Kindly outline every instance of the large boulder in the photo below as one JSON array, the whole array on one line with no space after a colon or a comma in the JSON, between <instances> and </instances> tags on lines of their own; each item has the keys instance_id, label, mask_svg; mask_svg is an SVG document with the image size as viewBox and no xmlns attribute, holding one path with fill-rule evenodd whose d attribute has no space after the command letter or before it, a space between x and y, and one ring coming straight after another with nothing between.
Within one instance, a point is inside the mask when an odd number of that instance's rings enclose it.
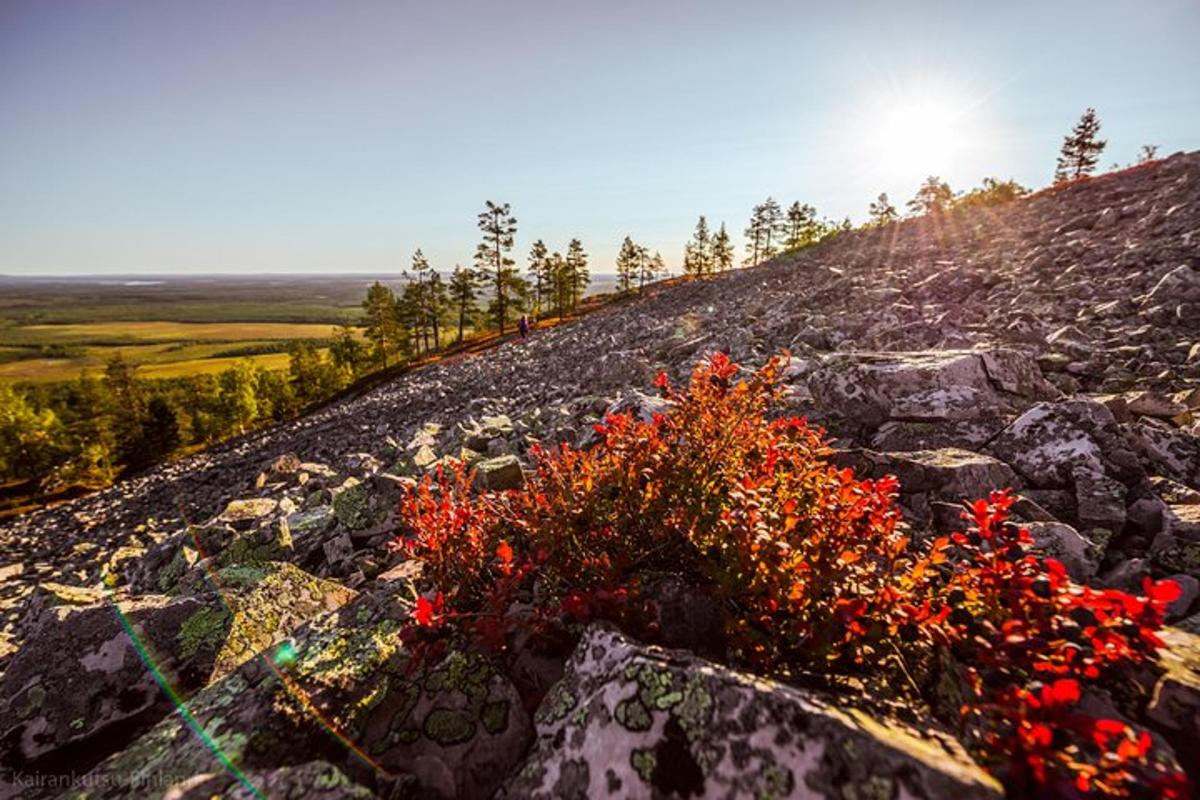
<instances>
[{"instance_id":1,"label":"large boulder","mask_svg":"<svg viewBox=\"0 0 1200 800\"><path fill-rule=\"evenodd\" d=\"M569 662L563 679L544 700L536 715L538 739L528 761L504 787L503 796L516 798L683 797L707 796L728 798L817 797L999 798L1003 794L998 784L971 761L948 735L931 731L920 734L894 721L881 722L861 712L837 707L809 693L732 671L683 652L639 645L607 626L594 626L587 631Z\"/></svg>"},{"instance_id":2,"label":"large boulder","mask_svg":"<svg viewBox=\"0 0 1200 800\"><path fill-rule=\"evenodd\" d=\"M160 595L79 607L64 605L45 610L33 635L15 655L0 681L0 763L21 771L62 772L87 767L169 712L172 702L160 688L151 666L183 697L205 684L217 656L213 649L190 652L185 635L188 621L214 610L214 604L199 598L172 599Z\"/></svg>"},{"instance_id":3,"label":"large boulder","mask_svg":"<svg viewBox=\"0 0 1200 800\"><path fill-rule=\"evenodd\" d=\"M1020 487L1020 479L1008 465L990 456L956 448L943 448L935 450L881 453L868 450L847 451L836 455L836 462L841 466L852 466L859 477L880 477L887 474L893 475L900 481L900 489L903 494L925 494L952 502L986 497L993 490Z\"/></svg>"},{"instance_id":4,"label":"large boulder","mask_svg":"<svg viewBox=\"0 0 1200 800\"><path fill-rule=\"evenodd\" d=\"M361 596L341 609L317 618L270 652L270 658L252 659L232 673L196 693L188 704L188 717L177 714L164 719L126 749L100 763L70 797L112 798L126 796L118 788L123 779L166 772L182 776L206 775L222 768L214 752L238 770L263 772L294 764L298 753L321 753L352 779L377 792L401 776L410 775L424 797L488 797L526 751L533 731L514 687L481 656L452 652L436 662L416 665L402 646L400 630L409 612L399 596L410 596L411 585L398 579L387 592ZM204 728L207 742L194 734L193 724ZM140 797L163 797L160 786Z\"/></svg>"},{"instance_id":5,"label":"large boulder","mask_svg":"<svg viewBox=\"0 0 1200 800\"><path fill-rule=\"evenodd\" d=\"M1063 488L1075 486L1074 474L1081 468L1093 473L1111 476L1127 486L1145 476L1136 456L1128 446L1112 413L1103 403L1086 399L1076 399L1058 403L1039 403L1009 424L990 446L990 452L1010 465L1032 485L1039 488Z\"/></svg>"},{"instance_id":6,"label":"large boulder","mask_svg":"<svg viewBox=\"0 0 1200 800\"><path fill-rule=\"evenodd\" d=\"M334 583L310 576L289 564L270 564L254 567L229 567L211 574L193 595L182 597L148 596L132 600L116 600L84 607L58 606L45 611L40 626L0 679L0 719L9 720L0 731L0 747L6 762L45 770L86 769L168 714L173 702L160 684L162 680L177 697L185 698L209 682L231 672L258 653L272 646L309 618L344 605L355 593Z\"/></svg>"},{"instance_id":7,"label":"large boulder","mask_svg":"<svg viewBox=\"0 0 1200 800\"><path fill-rule=\"evenodd\" d=\"M958 422L1013 412L1031 401L1056 397L1058 392L1044 380L1033 357L1016 351L995 350L986 352L958 351L896 353L839 353L825 356L808 378L808 387L819 408L868 428L877 428L888 420Z\"/></svg>"}]
</instances>

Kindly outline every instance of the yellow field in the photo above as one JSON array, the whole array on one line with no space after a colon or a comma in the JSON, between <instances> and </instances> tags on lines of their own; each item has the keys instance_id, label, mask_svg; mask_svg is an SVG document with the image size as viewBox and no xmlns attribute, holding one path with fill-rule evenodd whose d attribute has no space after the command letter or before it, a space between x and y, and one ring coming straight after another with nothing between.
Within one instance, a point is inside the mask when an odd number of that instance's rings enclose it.
<instances>
[{"instance_id":1,"label":"yellow field","mask_svg":"<svg viewBox=\"0 0 1200 800\"><path fill-rule=\"evenodd\" d=\"M21 326L12 330L31 341L66 344L113 339L134 340L148 342L205 341L283 340L328 338L334 334L336 326L325 324L304 324L257 322L215 323L196 323L161 321L147 322L115 322Z\"/></svg>"},{"instance_id":2,"label":"yellow field","mask_svg":"<svg viewBox=\"0 0 1200 800\"><path fill-rule=\"evenodd\" d=\"M323 340L335 335L336 326L324 324L259 323L194 323L159 321L155 322L114 322L53 325L12 326L0 329L0 381L37 382L72 380L84 369L97 374L102 371L107 360L119 352L125 360L140 366L140 374L148 379L220 372L241 358L248 358L256 364L272 369L288 367L288 356L285 352L249 353L245 355L221 355L245 348L278 349L286 342L300 339ZM79 352L68 357L9 360L17 344L31 346L65 345Z\"/></svg>"}]
</instances>

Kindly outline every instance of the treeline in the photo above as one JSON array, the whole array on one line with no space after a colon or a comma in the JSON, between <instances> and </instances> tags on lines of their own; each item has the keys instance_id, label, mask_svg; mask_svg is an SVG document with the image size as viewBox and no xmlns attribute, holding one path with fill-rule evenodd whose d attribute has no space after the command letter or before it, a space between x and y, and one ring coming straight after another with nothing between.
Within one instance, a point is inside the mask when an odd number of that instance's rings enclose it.
<instances>
[{"instance_id":1,"label":"treeline","mask_svg":"<svg viewBox=\"0 0 1200 800\"><path fill-rule=\"evenodd\" d=\"M365 363L374 369L437 352L452 338L460 344L468 331L497 330L503 335L521 315L530 315L535 320L550 316L562 317L575 311L591 281L588 256L579 239L571 239L563 252L551 251L542 239L535 240L529 251L526 273L522 275L513 256L517 223L509 205L488 201L477 219L481 237L470 269L456 264L447 281L430 264L419 248L413 255L411 269L403 274L404 284L400 292L378 281L369 288L363 304L364 313Z\"/></svg>"},{"instance_id":2,"label":"treeline","mask_svg":"<svg viewBox=\"0 0 1200 800\"><path fill-rule=\"evenodd\" d=\"M288 370L273 370L258 366L246 357L222 372L167 379L144 379L136 366L117 354L110 359L99 378L84 370L75 381L28 385L20 387L0 383L0 481L35 480L44 492L72 484L103 486L121 473L146 468L189 446L209 444L273 422L293 418L307 407L327 398L358 378L366 367L365 348L352 328L345 325L325 349L308 340L290 344Z\"/></svg>"},{"instance_id":3,"label":"treeline","mask_svg":"<svg viewBox=\"0 0 1200 800\"><path fill-rule=\"evenodd\" d=\"M563 255L538 239L531 248L526 276L521 275L512 256L517 222L508 204L487 203L478 220L481 237L472 268L455 267L447 279L417 249L399 292L378 281L366 290L361 328L345 323L328 342L301 341L290 343L288 370L267 369L244 357L224 372L171 379L144 379L118 352L99 378L84 371L76 381L15 386L0 383L0 482L29 479L40 492L71 485L104 486L122 473L143 469L189 448L209 444L276 422L293 418L372 371L437 352L452 339L461 343L468 333L498 329L503 334L521 314L562 317L576 310L590 282L589 260L580 239L570 239Z\"/></svg>"}]
</instances>

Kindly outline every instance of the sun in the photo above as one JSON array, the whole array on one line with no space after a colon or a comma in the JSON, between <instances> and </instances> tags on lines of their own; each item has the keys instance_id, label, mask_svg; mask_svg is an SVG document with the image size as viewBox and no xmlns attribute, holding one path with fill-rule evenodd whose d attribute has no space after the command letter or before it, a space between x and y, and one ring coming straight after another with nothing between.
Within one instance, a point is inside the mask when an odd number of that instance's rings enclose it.
<instances>
[{"instance_id":1,"label":"sun","mask_svg":"<svg viewBox=\"0 0 1200 800\"><path fill-rule=\"evenodd\" d=\"M977 104L972 102L968 95L945 86L925 84L907 87L888 87L865 99L856 115L855 124L863 168L876 179L889 182L918 180L930 175L945 176L959 166L969 150L979 144L982 128L977 118Z\"/></svg>"},{"instance_id":2,"label":"sun","mask_svg":"<svg viewBox=\"0 0 1200 800\"><path fill-rule=\"evenodd\" d=\"M880 119L876 145L879 159L893 169L915 169L931 175L952 165L954 156L964 135L961 129L960 114L943 98L928 97L907 100L883 111Z\"/></svg>"}]
</instances>

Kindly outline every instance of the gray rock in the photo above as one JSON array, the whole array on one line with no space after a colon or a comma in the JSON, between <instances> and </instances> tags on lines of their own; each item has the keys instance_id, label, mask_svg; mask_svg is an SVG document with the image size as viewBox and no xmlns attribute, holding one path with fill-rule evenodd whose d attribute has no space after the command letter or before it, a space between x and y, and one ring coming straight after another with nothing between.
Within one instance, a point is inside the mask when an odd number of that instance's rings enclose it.
<instances>
[{"instance_id":1,"label":"gray rock","mask_svg":"<svg viewBox=\"0 0 1200 800\"><path fill-rule=\"evenodd\" d=\"M538 739L526 763L503 788L502 796L513 798L718 796L728 798L811 796L868 796L926 798L999 798L1004 794L997 783L970 760L950 736L932 729L919 732L894 721L879 721L859 711L843 710L808 692L740 674L685 653L643 646L606 627L589 627L570 661L563 679L550 693L536 713Z\"/></svg>"},{"instance_id":2,"label":"gray rock","mask_svg":"<svg viewBox=\"0 0 1200 800\"><path fill-rule=\"evenodd\" d=\"M1167 621L1172 622L1187 617L1192 606L1200 595L1200 580L1191 575L1177 574L1168 577L1180 587L1181 595L1168 606L1166 615Z\"/></svg>"},{"instance_id":3,"label":"gray rock","mask_svg":"<svg viewBox=\"0 0 1200 800\"><path fill-rule=\"evenodd\" d=\"M929 494L939 499L955 502L986 497L991 491L1007 488L1020 488L1020 480L1010 467L992 457L956 448L893 453L879 453L869 450L849 451L836 454L835 459L838 466L852 466L859 477L877 478L889 474L898 478L902 494Z\"/></svg>"},{"instance_id":4,"label":"gray rock","mask_svg":"<svg viewBox=\"0 0 1200 800\"><path fill-rule=\"evenodd\" d=\"M530 722L512 685L480 656L453 652L439 662L416 668L402 648L399 632L405 614L392 593L377 591L312 621L266 658L249 660L233 673L195 693L188 705L192 718L229 761L264 773L297 764L302 753L320 753L345 774L361 774L363 762L350 748L329 747L331 730L353 743L384 773L412 776L417 797L488 797L520 759L532 736ZM69 798L124 798L124 785L132 777L160 774L208 776L215 766L212 751L181 716L167 716L121 752L107 758L80 780ZM141 796L162 797L165 787L157 786Z\"/></svg>"},{"instance_id":5,"label":"gray rock","mask_svg":"<svg viewBox=\"0 0 1200 800\"><path fill-rule=\"evenodd\" d=\"M345 533L343 533L323 543L323 548L326 562L331 565L337 565L350 559L353 554L353 544L349 535Z\"/></svg>"},{"instance_id":6,"label":"gray rock","mask_svg":"<svg viewBox=\"0 0 1200 800\"><path fill-rule=\"evenodd\" d=\"M524 485L524 477L520 462L516 456L510 455L506 455L479 461L475 466L479 483L485 490L494 491L517 489Z\"/></svg>"},{"instance_id":7,"label":"gray rock","mask_svg":"<svg viewBox=\"0 0 1200 800\"><path fill-rule=\"evenodd\" d=\"M1102 552L1071 526L1058 522L1030 522L1022 525L1029 530L1037 547L1045 554L1062 562L1071 578L1078 582L1085 582L1097 574Z\"/></svg>"}]
</instances>

